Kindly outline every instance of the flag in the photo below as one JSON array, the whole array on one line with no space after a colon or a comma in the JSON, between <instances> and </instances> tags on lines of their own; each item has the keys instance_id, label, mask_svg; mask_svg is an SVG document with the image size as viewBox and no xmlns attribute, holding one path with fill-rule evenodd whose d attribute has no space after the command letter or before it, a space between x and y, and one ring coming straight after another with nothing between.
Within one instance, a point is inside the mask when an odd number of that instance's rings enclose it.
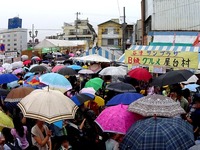
<instances>
[{"instance_id":1,"label":"flag","mask_svg":"<svg viewBox=\"0 0 200 150\"><path fill-rule=\"evenodd\" d=\"M199 44L200 42L200 32L197 36L196 40L194 41L193 46L195 46Z\"/></svg>"}]
</instances>

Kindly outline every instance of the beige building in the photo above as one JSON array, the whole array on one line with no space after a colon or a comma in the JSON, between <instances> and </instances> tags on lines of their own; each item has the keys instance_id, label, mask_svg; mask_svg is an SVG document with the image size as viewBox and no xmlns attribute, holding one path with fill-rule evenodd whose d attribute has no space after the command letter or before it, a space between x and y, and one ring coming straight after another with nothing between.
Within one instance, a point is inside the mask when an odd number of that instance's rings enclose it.
<instances>
[{"instance_id":1,"label":"beige building","mask_svg":"<svg viewBox=\"0 0 200 150\"><path fill-rule=\"evenodd\" d=\"M90 46L92 46L96 37L97 36L95 31L93 27L89 22L88 20L81 20L77 19L79 20L75 20L74 24L64 23L63 30L63 34L62 38L65 40L86 40Z\"/></svg>"}]
</instances>

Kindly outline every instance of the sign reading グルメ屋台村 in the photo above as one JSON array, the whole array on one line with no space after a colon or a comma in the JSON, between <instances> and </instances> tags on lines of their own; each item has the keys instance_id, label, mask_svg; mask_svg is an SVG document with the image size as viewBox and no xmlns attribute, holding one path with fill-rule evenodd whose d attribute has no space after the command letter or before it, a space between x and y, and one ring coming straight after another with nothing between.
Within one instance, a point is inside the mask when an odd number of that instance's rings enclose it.
<instances>
[{"instance_id":1,"label":"sign reading \u30b0\u30eb\u30e1\u5c4b\u53f0\u6751","mask_svg":"<svg viewBox=\"0 0 200 150\"><path fill-rule=\"evenodd\" d=\"M151 66L155 66L175 68L185 68L198 69L198 52L191 52L173 51L168 51L150 50L152 51L144 50L126 50L125 53L125 63L131 65L138 65Z\"/></svg>"}]
</instances>

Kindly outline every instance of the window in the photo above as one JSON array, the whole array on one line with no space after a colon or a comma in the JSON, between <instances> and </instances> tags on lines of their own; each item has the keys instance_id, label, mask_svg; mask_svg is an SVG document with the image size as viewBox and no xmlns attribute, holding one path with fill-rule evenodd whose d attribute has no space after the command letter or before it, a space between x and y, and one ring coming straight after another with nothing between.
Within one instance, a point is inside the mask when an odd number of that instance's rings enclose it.
<instances>
[{"instance_id":1,"label":"window","mask_svg":"<svg viewBox=\"0 0 200 150\"><path fill-rule=\"evenodd\" d=\"M7 46L10 46L10 44L7 44Z\"/></svg>"},{"instance_id":2,"label":"window","mask_svg":"<svg viewBox=\"0 0 200 150\"><path fill-rule=\"evenodd\" d=\"M18 48L14 48L15 52L17 49Z\"/></svg>"},{"instance_id":3,"label":"window","mask_svg":"<svg viewBox=\"0 0 200 150\"><path fill-rule=\"evenodd\" d=\"M4 38L7 36L3 35L3 39Z\"/></svg>"},{"instance_id":4,"label":"window","mask_svg":"<svg viewBox=\"0 0 200 150\"><path fill-rule=\"evenodd\" d=\"M108 45L114 45L114 39L108 39Z\"/></svg>"},{"instance_id":5,"label":"window","mask_svg":"<svg viewBox=\"0 0 200 150\"><path fill-rule=\"evenodd\" d=\"M9 51L10 51L10 48L6 49Z\"/></svg>"},{"instance_id":6,"label":"window","mask_svg":"<svg viewBox=\"0 0 200 150\"><path fill-rule=\"evenodd\" d=\"M10 37L10 34L8 34L7 37Z\"/></svg>"},{"instance_id":7,"label":"window","mask_svg":"<svg viewBox=\"0 0 200 150\"><path fill-rule=\"evenodd\" d=\"M17 39L14 39L14 41L17 41Z\"/></svg>"},{"instance_id":8,"label":"window","mask_svg":"<svg viewBox=\"0 0 200 150\"><path fill-rule=\"evenodd\" d=\"M17 43L14 43L14 46L17 46Z\"/></svg>"},{"instance_id":9,"label":"window","mask_svg":"<svg viewBox=\"0 0 200 150\"><path fill-rule=\"evenodd\" d=\"M102 29L102 34L108 34L108 29Z\"/></svg>"},{"instance_id":10,"label":"window","mask_svg":"<svg viewBox=\"0 0 200 150\"><path fill-rule=\"evenodd\" d=\"M10 39L8 39L7 42L10 42Z\"/></svg>"},{"instance_id":11,"label":"window","mask_svg":"<svg viewBox=\"0 0 200 150\"><path fill-rule=\"evenodd\" d=\"M18 34L14 34L14 37L18 36L16 35Z\"/></svg>"}]
</instances>

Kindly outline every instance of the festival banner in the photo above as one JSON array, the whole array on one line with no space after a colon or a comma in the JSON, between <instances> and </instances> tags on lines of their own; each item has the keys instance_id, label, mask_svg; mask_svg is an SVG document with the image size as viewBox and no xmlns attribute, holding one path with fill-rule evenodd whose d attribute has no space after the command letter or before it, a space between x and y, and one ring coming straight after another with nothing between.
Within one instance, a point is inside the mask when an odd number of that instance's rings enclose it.
<instances>
[{"instance_id":1,"label":"festival banner","mask_svg":"<svg viewBox=\"0 0 200 150\"><path fill-rule=\"evenodd\" d=\"M177 68L187 68L198 69L198 52L191 52L173 51L168 51L150 50L152 51L144 50L126 50L125 53L125 63L129 65L133 65L152 66L162 67Z\"/></svg>"}]
</instances>

